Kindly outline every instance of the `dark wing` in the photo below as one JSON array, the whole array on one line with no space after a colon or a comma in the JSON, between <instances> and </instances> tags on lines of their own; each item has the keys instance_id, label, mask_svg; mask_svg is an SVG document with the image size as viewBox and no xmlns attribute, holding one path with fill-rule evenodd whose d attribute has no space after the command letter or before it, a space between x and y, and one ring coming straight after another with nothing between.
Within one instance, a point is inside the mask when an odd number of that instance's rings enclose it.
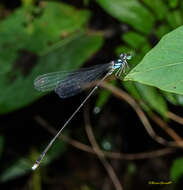
<instances>
[{"instance_id":1,"label":"dark wing","mask_svg":"<svg viewBox=\"0 0 183 190\"><path fill-rule=\"evenodd\" d=\"M90 69L86 71L81 71L72 75L72 74L67 76L66 78L56 85L55 91L61 98L65 98L73 96L79 93L86 88L93 82L97 80L101 75L109 71L110 69L111 64L101 64L103 65L98 65L95 67L88 68Z\"/></svg>"},{"instance_id":2,"label":"dark wing","mask_svg":"<svg viewBox=\"0 0 183 190\"><path fill-rule=\"evenodd\" d=\"M55 91L61 98L65 98L76 95L77 94L83 90L84 88L88 87L88 85L96 80L103 74L111 69L111 64L109 63L107 64L101 64L86 68L83 68L77 71L65 72L66 71L48 73L39 76L35 79L34 84L35 88L40 91L48 91L55 90Z\"/></svg>"}]
</instances>

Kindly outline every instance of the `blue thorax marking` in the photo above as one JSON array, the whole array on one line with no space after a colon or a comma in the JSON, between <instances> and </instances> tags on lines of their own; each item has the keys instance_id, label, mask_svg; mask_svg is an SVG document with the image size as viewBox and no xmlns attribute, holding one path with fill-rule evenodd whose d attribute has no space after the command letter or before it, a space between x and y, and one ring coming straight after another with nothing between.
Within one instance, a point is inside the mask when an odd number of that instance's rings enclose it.
<instances>
[{"instance_id":1,"label":"blue thorax marking","mask_svg":"<svg viewBox=\"0 0 183 190\"><path fill-rule=\"evenodd\" d=\"M120 68L122 64L123 64L125 63L121 61L123 60L119 59L115 61L114 62L114 67L113 65L114 69L114 70Z\"/></svg>"}]
</instances>

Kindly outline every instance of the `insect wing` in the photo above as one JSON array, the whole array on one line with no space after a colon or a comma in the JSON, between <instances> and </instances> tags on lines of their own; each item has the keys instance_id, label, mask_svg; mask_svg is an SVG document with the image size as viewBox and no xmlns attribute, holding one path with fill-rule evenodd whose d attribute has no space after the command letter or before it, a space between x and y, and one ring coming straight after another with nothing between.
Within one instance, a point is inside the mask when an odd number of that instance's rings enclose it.
<instances>
[{"instance_id":1,"label":"insect wing","mask_svg":"<svg viewBox=\"0 0 183 190\"><path fill-rule=\"evenodd\" d=\"M97 65L87 68L83 68L77 71L73 71L69 72L65 71L55 72L44 74L39 76L35 79L34 84L35 88L39 91L50 91L55 90L56 93L62 98L64 98L76 95L89 85L90 83L94 81L98 78L104 73L110 69L111 64L107 63L109 64L103 64Z\"/></svg>"},{"instance_id":2,"label":"insect wing","mask_svg":"<svg viewBox=\"0 0 183 190\"><path fill-rule=\"evenodd\" d=\"M110 65L108 64L102 64L94 67L89 68L87 71L81 71L77 73L70 75L67 76L65 80L63 80L59 83L57 85L55 89L55 91L61 98L65 98L73 96L79 93L84 89L88 87L91 83L97 80L100 76L106 72L108 72L110 68Z\"/></svg>"}]
</instances>

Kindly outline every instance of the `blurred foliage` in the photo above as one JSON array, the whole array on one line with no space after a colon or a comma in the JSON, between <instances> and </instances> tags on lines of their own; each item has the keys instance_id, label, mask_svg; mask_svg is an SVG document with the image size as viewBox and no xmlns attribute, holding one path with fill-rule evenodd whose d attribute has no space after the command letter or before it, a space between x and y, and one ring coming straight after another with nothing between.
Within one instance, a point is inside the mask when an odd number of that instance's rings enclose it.
<instances>
[{"instance_id":1,"label":"blurred foliage","mask_svg":"<svg viewBox=\"0 0 183 190\"><path fill-rule=\"evenodd\" d=\"M21 158L16 160L5 169L4 168L4 172L0 175L0 182L5 182L9 180L15 179L26 174L31 172L32 170L32 161L36 160L38 157L40 153L33 151L32 151L30 155L32 156L29 158ZM41 164L42 167L47 165L57 158L60 157L61 153L62 155L66 149L66 144L62 141L56 141L53 145L45 158ZM36 170L36 173L40 171L38 170L40 169Z\"/></svg>"},{"instance_id":2,"label":"blurred foliage","mask_svg":"<svg viewBox=\"0 0 183 190\"><path fill-rule=\"evenodd\" d=\"M76 69L82 66L86 60L101 48L104 43L105 32L101 33L91 31L89 24L90 16L95 13L86 9L78 9L73 6L61 2L43 1L37 4L32 0L22 0L21 6L12 12L5 10L4 6L0 5L1 14L0 31L0 87L1 91L0 102L0 113L3 114L15 111L28 105L45 94L37 93L33 88L33 81L37 75L44 73L60 70ZM129 52L134 56L130 63L130 69L126 72L129 72L125 79L130 81L126 81L121 83L127 92L137 100L145 111L149 113L155 111L165 119L168 110L167 101L174 105L183 105L182 70L182 44L183 4L178 0L156 0L152 1L148 0L96 0L97 4L109 15L117 20L121 26L128 25L128 29L121 34L121 45L115 48L116 54L123 52ZM16 160L4 169L0 177L0 181L7 181L31 172L31 165L30 163L37 158L38 152L32 151L30 155ZM54 160L65 151L66 147L64 143L57 142L52 148L43 164L46 166ZM177 159L173 164L171 171L171 179L177 181L182 175L182 159ZM95 105L101 109L109 99L111 94L103 89L99 95ZM41 176L40 171L34 175L35 189L40 187ZM0 159L2 156L2 152L4 148L4 139L1 135L0 140ZM106 140L103 144L105 149L111 149L112 143ZM84 0L85 8L91 3L89 0ZM151 49L159 39L160 41L151 51ZM116 86L116 81L111 83ZM89 189L87 186L82 188Z\"/></svg>"},{"instance_id":3,"label":"blurred foliage","mask_svg":"<svg viewBox=\"0 0 183 190\"><path fill-rule=\"evenodd\" d=\"M172 165L170 173L171 179L175 184L178 180L180 180L183 175L183 158L177 158L179 159L175 159Z\"/></svg>"},{"instance_id":4,"label":"blurred foliage","mask_svg":"<svg viewBox=\"0 0 183 190\"><path fill-rule=\"evenodd\" d=\"M20 177L21 176L26 174L31 171L31 163L27 161L27 159L22 158L18 160L17 160L11 165L6 169L4 169L4 170L0 177L0 181L3 182L16 178Z\"/></svg>"},{"instance_id":5,"label":"blurred foliage","mask_svg":"<svg viewBox=\"0 0 183 190\"><path fill-rule=\"evenodd\" d=\"M42 7L22 7L18 9L7 18L0 23L0 65L1 69L0 76L0 88L5 90L1 91L0 104L0 113L6 113L17 109L29 104L39 97L41 95L33 89L33 81L38 74L54 71L70 69L75 69L82 65L85 60L101 47L102 41L102 37L98 35L89 36L83 30L86 23L89 17L88 11L82 10L80 11L62 3L49 2L42 4Z\"/></svg>"},{"instance_id":6,"label":"blurred foliage","mask_svg":"<svg viewBox=\"0 0 183 190\"><path fill-rule=\"evenodd\" d=\"M137 0L127 0L129 1L121 0L111 0L113 1L107 0L97 0L98 3L110 14L116 18L120 21L124 22L130 25L137 30L145 34L149 34L154 24L154 18L150 11L149 11Z\"/></svg>"}]
</instances>

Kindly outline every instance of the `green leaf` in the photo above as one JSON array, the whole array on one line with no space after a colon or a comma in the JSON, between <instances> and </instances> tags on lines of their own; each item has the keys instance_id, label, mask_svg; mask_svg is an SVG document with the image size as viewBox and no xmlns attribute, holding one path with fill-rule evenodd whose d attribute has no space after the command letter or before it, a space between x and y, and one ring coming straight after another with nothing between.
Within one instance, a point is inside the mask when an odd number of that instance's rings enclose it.
<instances>
[{"instance_id":1,"label":"green leaf","mask_svg":"<svg viewBox=\"0 0 183 190\"><path fill-rule=\"evenodd\" d=\"M101 91L98 98L97 99L96 103L95 107L96 105L95 109L98 108L96 109L101 109L105 104L107 102L111 95L111 94L112 93L107 90L101 90ZM112 85L113 85L117 82L114 80L111 82L109 83Z\"/></svg>"},{"instance_id":2,"label":"green leaf","mask_svg":"<svg viewBox=\"0 0 183 190\"><path fill-rule=\"evenodd\" d=\"M140 49L140 54L139 56L142 60L143 57L151 48L150 44L147 42L146 41ZM135 57L135 59L136 59L136 58Z\"/></svg>"},{"instance_id":3,"label":"green leaf","mask_svg":"<svg viewBox=\"0 0 183 190\"><path fill-rule=\"evenodd\" d=\"M58 140L53 144L53 145L46 155L42 163L42 165L46 165L50 164L53 160L57 159L60 155L66 151L67 145L65 142Z\"/></svg>"},{"instance_id":4,"label":"green leaf","mask_svg":"<svg viewBox=\"0 0 183 190\"><path fill-rule=\"evenodd\" d=\"M122 37L125 42L130 46L135 49L137 49L146 42L146 38L143 36L135 32L134 32L128 31L130 32L126 32L125 35L124 33Z\"/></svg>"},{"instance_id":5,"label":"green leaf","mask_svg":"<svg viewBox=\"0 0 183 190\"><path fill-rule=\"evenodd\" d=\"M28 7L33 5L35 0L22 0L22 6Z\"/></svg>"},{"instance_id":6,"label":"green leaf","mask_svg":"<svg viewBox=\"0 0 183 190\"><path fill-rule=\"evenodd\" d=\"M122 45L124 46L121 46L117 47L116 51L117 55L120 55L122 52L134 54L136 52L132 51L132 49L130 47L126 46Z\"/></svg>"},{"instance_id":7,"label":"green leaf","mask_svg":"<svg viewBox=\"0 0 183 190\"><path fill-rule=\"evenodd\" d=\"M139 92L136 87L135 83L130 81L124 81L123 84L124 88L137 100L140 101L141 99L141 94L140 96Z\"/></svg>"},{"instance_id":8,"label":"green leaf","mask_svg":"<svg viewBox=\"0 0 183 190\"><path fill-rule=\"evenodd\" d=\"M152 109L157 111L159 113L165 117L166 117L166 110L167 112L166 104L165 100L163 98L154 88L143 85L135 82L127 81L123 81L122 84L127 91L139 102L144 110L150 114L152 111ZM139 52L136 56L133 52L134 55L129 65L132 69L142 58L145 53L149 51L150 47L149 43L145 40L142 47L139 48ZM117 52L121 53L124 50L128 50L128 48L122 46L117 49Z\"/></svg>"},{"instance_id":9,"label":"green leaf","mask_svg":"<svg viewBox=\"0 0 183 190\"><path fill-rule=\"evenodd\" d=\"M165 1L159 0L152 0L154 1L150 0L142 0L142 2L152 9L156 16L158 20L161 20L165 18L167 14L168 10L168 8L164 2Z\"/></svg>"},{"instance_id":10,"label":"green leaf","mask_svg":"<svg viewBox=\"0 0 183 190\"><path fill-rule=\"evenodd\" d=\"M175 182L177 182L180 178L181 177L183 176L183 158L179 158L175 160L174 161L170 171L171 180Z\"/></svg>"},{"instance_id":11,"label":"green leaf","mask_svg":"<svg viewBox=\"0 0 183 190\"><path fill-rule=\"evenodd\" d=\"M16 178L24 175L31 171L31 167L32 167L30 162L27 160L23 158L22 158L18 160L17 160L5 170L1 173L0 177L0 181L3 182L14 179Z\"/></svg>"},{"instance_id":12,"label":"green leaf","mask_svg":"<svg viewBox=\"0 0 183 190\"><path fill-rule=\"evenodd\" d=\"M111 94L110 92L106 90L102 90L100 93L99 97L98 98L95 107L96 105L97 109L101 109L108 100Z\"/></svg>"},{"instance_id":13,"label":"green leaf","mask_svg":"<svg viewBox=\"0 0 183 190\"><path fill-rule=\"evenodd\" d=\"M123 0L97 0L97 1L107 12L120 21L124 22L130 25L137 30L145 34L149 34L154 24L154 18L152 14L141 4L136 0L127 0L129 1Z\"/></svg>"},{"instance_id":14,"label":"green leaf","mask_svg":"<svg viewBox=\"0 0 183 190\"><path fill-rule=\"evenodd\" d=\"M175 94L164 91L162 91L162 93L169 102L175 105L178 105L178 102Z\"/></svg>"},{"instance_id":15,"label":"green leaf","mask_svg":"<svg viewBox=\"0 0 183 190\"><path fill-rule=\"evenodd\" d=\"M183 23L182 16L182 12L179 10L174 10L176 11L172 11L167 14L167 20L168 24L172 27L172 29L176 28L182 25Z\"/></svg>"},{"instance_id":16,"label":"green leaf","mask_svg":"<svg viewBox=\"0 0 183 190\"><path fill-rule=\"evenodd\" d=\"M17 160L6 169L2 173L0 176L0 181L3 182L11 180L24 175L27 174L32 171L32 165L30 160L29 162L29 159L22 158ZM62 141L56 141L51 148L48 153L45 157L45 158L41 164L44 166L45 165L47 165L57 158L64 152L65 152L66 148L66 143L65 143ZM35 157L35 153L34 152L34 157ZM37 158L37 157L35 158L36 160ZM39 156L38 154L37 156Z\"/></svg>"},{"instance_id":17,"label":"green leaf","mask_svg":"<svg viewBox=\"0 0 183 190\"><path fill-rule=\"evenodd\" d=\"M47 48L54 43L70 35L74 32L84 27L89 18L89 12L84 10L85 11L80 11L73 8L65 4L61 3L52 2L44 3L44 7L41 11L36 7L31 8L31 12L26 9L22 8L17 9L14 13L0 23L0 30L1 36L0 41L0 45L2 48L4 55L8 50L8 53L13 53L15 54L17 50L26 49L33 52L38 53L44 51L45 48ZM33 15L34 11L36 14L40 14L40 16L34 17Z\"/></svg>"},{"instance_id":18,"label":"green leaf","mask_svg":"<svg viewBox=\"0 0 183 190\"><path fill-rule=\"evenodd\" d=\"M166 117L167 109L167 107L166 102L160 93L158 93L158 91L154 88L149 86L143 85L139 83L135 83L135 85L142 98L142 100L146 102L150 107L164 117Z\"/></svg>"},{"instance_id":19,"label":"green leaf","mask_svg":"<svg viewBox=\"0 0 183 190\"><path fill-rule=\"evenodd\" d=\"M0 86L3 90L0 97L0 113L6 113L17 109L27 105L38 98L44 94L36 91L33 86L33 82L36 77L40 74L54 71L71 69L75 69L82 65L83 62L101 46L102 40L101 36L87 36L83 34L78 36L74 39L60 48L52 52L45 56L38 58L37 63L27 77L23 76L21 72L15 72L13 64L9 65L2 65L1 69L4 68L4 72L0 74ZM13 81L7 78L9 72L9 76L14 75L16 76L16 79Z\"/></svg>"},{"instance_id":20,"label":"green leaf","mask_svg":"<svg viewBox=\"0 0 183 190\"><path fill-rule=\"evenodd\" d=\"M41 173L36 171L36 172L33 173L31 180L31 186L32 190L42 190L42 177Z\"/></svg>"},{"instance_id":21,"label":"green leaf","mask_svg":"<svg viewBox=\"0 0 183 190\"><path fill-rule=\"evenodd\" d=\"M125 80L130 80L139 82L144 84L151 85L166 91L175 93L179 94L183 94L182 76L183 70L183 55L182 51L183 47L183 28L181 25L181 27L164 36L160 42L148 53L146 55L140 63L134 68L133 68L125 78Z\"/></svg>"},{"instance_id":22,"label":"green leaf","mask_svg":"<svg viewBox=\"0 0 183 190\"><path fill-rule=\"evenodd\" d=\"M161 25L158 27L157 28L155 32L159 39L163 37L161 36L163 36L169 32L170 32L170 27L166 24L167 25L164 24L162 25Z\"/></svg>"},{"instance_id":23,"label":"green leaf","mask_svg":"<svg viewBox=\"0 0 183 190\"><path fill-rule=\"evenodd\" d=\"M39 52L39 53L45 50L45 48L49 48L50 44L52 44L59 41L60 39L64 39L73 33L79 30L84 27L89 18L89 12L84 10L79 11L70 6L67 5L62 3L51 2L47 2L44 6L43 13L40 17L39 19L34 19L33 23L32 24L30 34L31 36L25 45L28 50L35 52Z\"/></svg>"},{"instance_id":24,"label":"green leaf","mask_svg":"<svg viewBox=\"0 0 183 190\"><path fill-rule=\"evenodd\" d=\"M79 30L83 28L89 17L88 11L80 11L62 3L46 2L40 16L30 20L28 19L31 15L23 9L19 9L4 21L0 23L0 69L1 67L0 76L0 87L1 91L0 102L0 113L7 113L20 108L29 104L44 94L36 92L33 86L34 79L40 74L54 71L70 69L75 69L79 67L95 52L101 47L103 41L102 36L96 35L92 35L90 36Z\"/></svg>"},{"instance_id":25,"label":"green leaf","mask_svg":"<svg viewBox=\"0 0 183 190\"><path fill-rule=\"evenodd\" d=\"M169 6L171 8L176 8L179 4L179 0L168 0Z\"/></svg>"},{"instance_id":26,"label":"green leaf","mask_svg":"<svg viewBox=\"0 0 183 190\"><path fill-rule=\"evenodd\" d=\"M179 105L183 106L183 96L181 95L175 94L175 96Z\"/></svg>"}]
</instances>

